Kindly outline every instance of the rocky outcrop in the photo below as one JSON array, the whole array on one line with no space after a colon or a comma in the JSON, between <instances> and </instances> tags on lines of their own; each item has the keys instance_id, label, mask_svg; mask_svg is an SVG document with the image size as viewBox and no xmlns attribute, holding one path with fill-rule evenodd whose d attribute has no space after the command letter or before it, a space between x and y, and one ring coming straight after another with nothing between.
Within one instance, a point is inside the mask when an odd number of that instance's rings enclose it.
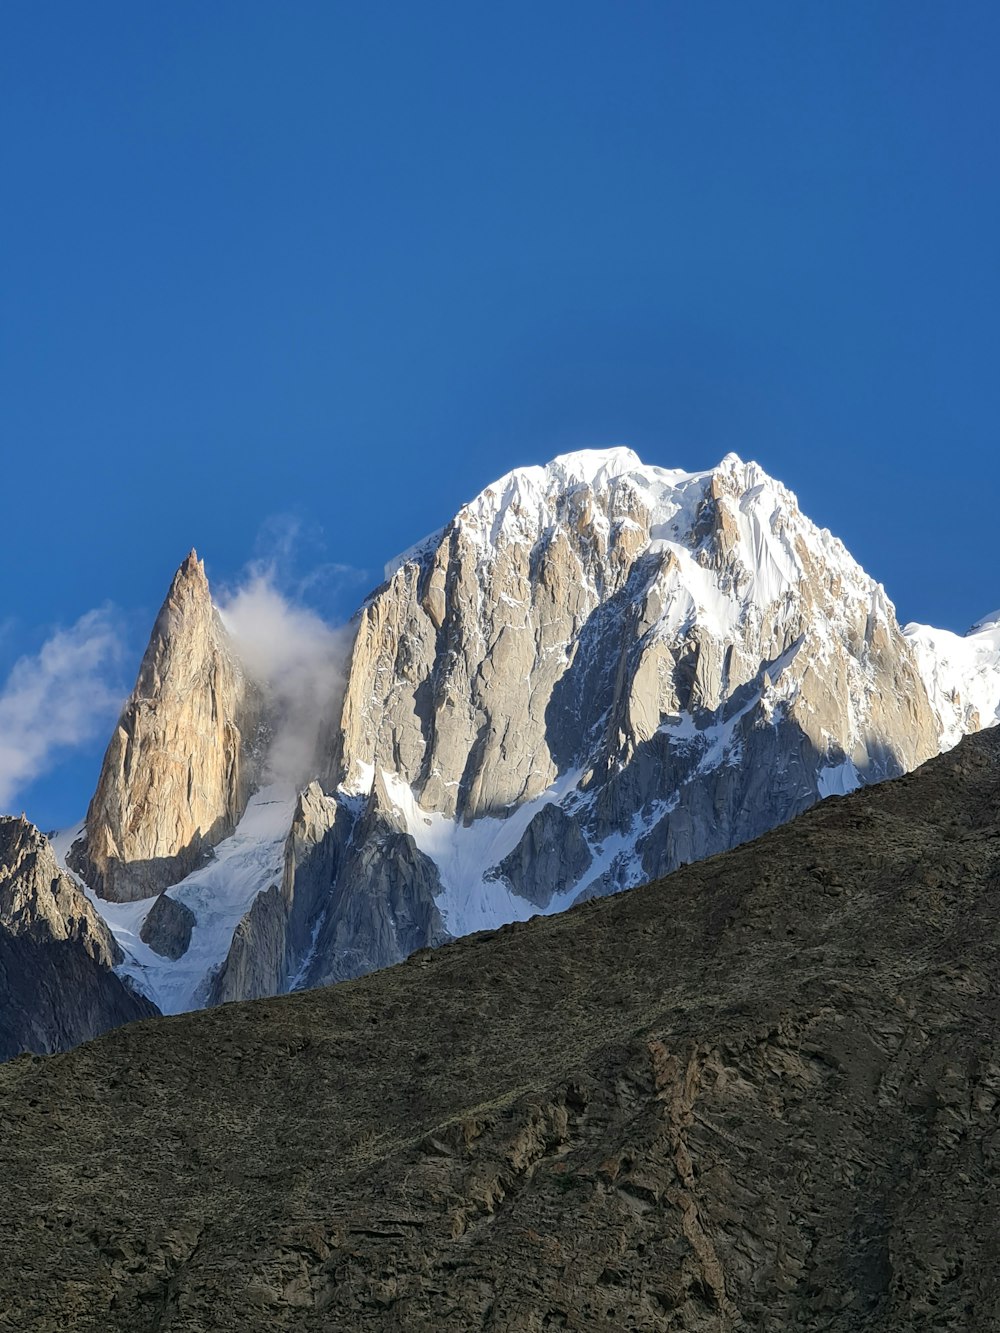
<instances>
[{"instance_id":1,"label":"rocky outcrop","mask_svg":"<svg viewBox=\"0 0 1000 1333\"><path fill-rule=\"evenodd\" d=\"M260 691L247 677L213 604L203 564L193 550L178 570L156 622L135 686L109 745L88 814L84 839L71 850L70 863L100 896L119 902L155 896L197 867L207 850L233 831L257 782L261 743L262 707Z\"/></svg>"},{"instance_id":2,"label":"rocky outcrop","mask_svg":"<svg viewBox=\"0 0 1000 1333\"><path fill-rule=\"evenodd\" d=\"M435 902L443 887L435 863L421 851L403 826L379 778L364 813L354 828L340 859L303 979L305 985L323 985L357 976L400 961L419 948L441 943L450 938Z\"/></svg>"},{"instance_id":3,"label":"rocky outcrop","mask_svg":"<svg viewBox=\"0 0 1000 1333\"><path fill-rule=\"evenodd\" d=\"M0 1309L17 1333L127 1333L148 1329L387 1333L539 1333L560 1327L596 1333L995 1333L1000 1297L995 1224L1000 1185L1000 896L997 892L1000 734L985 732L905 778L816 806L786 828L654 884L568 912L460 941L346 985L130 1027L55 1060L13 1062L0 1068Z\"/></svg>"},{"instance_id":4,"label":"rocky outcrop","mask_svg":"<svg viewBox=\"0 0 1000 1333\"><path fill-rule=\"evenodd\" d=\"M331 891L354 823L355 811L326 795L315 781L300 794L285 847L281 886L273 885L257 896L238 926L225 961L210 985L210 1004L282 993L293 985L310 961L319 925L329 903Z\"/></svg>"},{"instance_id":5,"label":"rocky outcrop","mask_svg":"<svg viewBox=\"0 0 1000 1333\"><path fill-rule=\"evenodd\" d=\"M417 949L449 939L435 900L443 889L437 869L404 828L380 778L366 802L327 796L315 782L301 794L286 845L282 883L257 896L237 928L227 957L211 985L210 1004L252 998L344 980L400 961Z\"/></svg>"},{"instance_id":6,"label":"rocky outcrop","mask_svg":"<svg viewBox=\"0 0 1000 1333\"><path fill-rule=\"evenodd\" d=\"M196 923L196 917L189 907L173 898L166 893L162 893L156 900L144 919L139 936L149 947L162 956L175 960L183 956L189 947L193 928Z\"/></svg>"},{"instance_id":7,"label":"rocky outcrop","mask_svg":"<svg viewBox=\"0 0 1000 1333\"><path fill-rule=\"evenodd\" d=\"M593 857L587 842L576 823L557 804L546 804L532 820L514 851L500 861L488 877L504 879L515 894L541 908L546 907L555 893L561 893L581 880L592 863Z\"/></svg>"},{"instance_id":8,"label":"rocky outcrop","mask_svg":"<svg viewBox=\"0 0 1000 1333\"><path fill-rule=\"evenodd\" d=\"M25 817L0 817L0 926L11 935L36 938L41 941L73 941L93 962L110 969L122 960L121 951L107 927L86 897L69 876L61 871L49 842Z\"/></svg>"},{"instance_id":9,"label":"rocky outcrop","mask_svg":"<svg viewBox=\"0 0 1000 1333\"><path fill-rule=\"evenodd\" d=\"M249 909L237 924L228 952L219 970L209 983L208 1004L215 1005L238 999L258 998L285 992L289 976L286 962L287 917L278 886L271 885L256 895Z\"/></svg>"},{"instance_id":10,"label":"rocky outcrop","mask_svg":"<svg viewBox=\"0 0 1000 1333\"><path fill-rule=\"evenodd\" d=\"M45 1053L62 1050L120 1024L158 1013L152 1004L132 992L111 970L123 957L108 928L71 878L60 870L49 842L25 818L0 817L0 1060L24 1051Z\"/></svg>"}]
</instances>

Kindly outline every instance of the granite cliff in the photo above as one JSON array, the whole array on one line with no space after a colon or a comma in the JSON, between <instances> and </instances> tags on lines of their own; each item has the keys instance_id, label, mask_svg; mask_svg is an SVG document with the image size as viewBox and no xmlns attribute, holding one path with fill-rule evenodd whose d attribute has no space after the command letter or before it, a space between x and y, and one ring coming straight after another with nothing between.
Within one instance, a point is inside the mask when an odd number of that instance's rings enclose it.
<instances>
[{"instance_id":1,"label":"granite cliff","mask_svg":"<svg viewBox=\"0 0 1000 1333\"><path fill-rule=\"evenodd\" d=\"M151 897L182 878L200 863L208 850L233 832L257 783L262 717L260 691L246 675L211 599L203 563L192 550L177 572L156 621L134 688L110 741L86 821L84 838L70 851L69 861L99 896L118 902Z\"/></svg>"}]
</instances>

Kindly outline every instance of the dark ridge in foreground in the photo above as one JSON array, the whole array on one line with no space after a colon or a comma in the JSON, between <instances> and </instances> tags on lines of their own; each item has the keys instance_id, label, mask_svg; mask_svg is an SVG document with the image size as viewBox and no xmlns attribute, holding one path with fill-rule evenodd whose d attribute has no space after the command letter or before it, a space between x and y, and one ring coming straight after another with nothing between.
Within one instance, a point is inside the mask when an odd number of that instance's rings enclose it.
<instances>
[{"instance_id":1,"label":"dark ridge in foreground","mask_svg":"<svg viewBox=\"0 0 1000 1333\"><path fill-rule=\"evenodd\" d=\"M896 782L825 803L756 842L619 897L414 956L407 964L329 989L133 1025L59 1057L22 1057L0 1069L0 1328L174 1333L219 1330L594 1330L995 1330L999 1325L1000 985L1000 736L990 731Z\"/></svg>"}]
</instances>

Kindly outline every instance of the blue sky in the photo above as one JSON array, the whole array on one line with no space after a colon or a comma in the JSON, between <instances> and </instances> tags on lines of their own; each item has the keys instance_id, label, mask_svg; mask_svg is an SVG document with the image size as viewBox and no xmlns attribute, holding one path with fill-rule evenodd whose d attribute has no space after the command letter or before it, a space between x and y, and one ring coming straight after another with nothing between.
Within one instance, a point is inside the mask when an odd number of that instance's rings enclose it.
<instances>
[{"instance_id":1,"label":"blue sky","mask_svg":"<svg viewBox=\"0 0 1000 1333\"><path fill-rule=\"evenodd\" d=\"M1000 190L1000 6L990 3L575 3L515 4L184 3L32 2L6 5L1 19L0 426L5 501L0 622L0 673L89 610L107 605L127 648L115 669L126 684L173 569L193 543L222 583L296 524L300 538L283 566L292 584L321 566L303 591L328 616L348 614L388 556L451 516L460 503L508 468L589 444L629 443L650 463L708 467L731 449L761 462L886 585L902 616L961 628L1000 603L1000 564L996 559ZM84 807L106 734L16 794L43 826L65 821Z\"/></svg>"}]
</instances>

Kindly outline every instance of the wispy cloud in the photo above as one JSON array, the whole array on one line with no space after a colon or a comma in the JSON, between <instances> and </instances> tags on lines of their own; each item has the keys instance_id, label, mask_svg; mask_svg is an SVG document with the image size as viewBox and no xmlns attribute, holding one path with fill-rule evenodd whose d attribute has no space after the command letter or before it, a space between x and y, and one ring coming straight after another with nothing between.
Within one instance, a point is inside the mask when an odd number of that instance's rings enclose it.
<instances>
[{"instance_id":1,"label":"wispy cloud","mask_svg":"<svg viewBox=\"0 0 1000 1333\"><path fill-rule=\"evenodd\" d=\"M276 514L264 520L254 540L253 557L246 567L245 581L260 577L265 579L293 604L308 606L318 611L327 622L342 618L354 610L359 591L369 579L367 571L349 564L327 559L327 547L322 528L318 524L305 523L293 514Z\"/></svg>"},{"instance_id":2,"label":"wispy cloud","mask_svg":"<svg viewBox=\"0 0 1000 1333\"><path fill-rule=\"evenodd\" d=\"M117 682L123 654L123 641L117 615L108 607L87 612L71 628L55 631L36 654L21 657L13 666L0 692L0 810L9 810L21 790L51 767L61 751L92 741L116 716L123 696Z\"/></svg>"},{"instance_id":3,"label":"wispy cloud","mask_svg":"<svg viewBox=\"0 0 1000 1333\"><path fill-rule=\"evenodd\" d=\"M237 587L220 591L216 599L222 618L249 673L267 688L272 719L272 738L268 754L268 778L301 783L315 776L322 759L321 744L336 720L345 685L346 665L353 638L353 628L328 621L307 603L332 585L344 588L365 578L363 571L330 562L312 564L306 573L301 574L302 545L318 545L316 532L304 533L296 520L280 516L269 521L257 537L258 557L248 565Z\"/></svg>"}]
</instances>

